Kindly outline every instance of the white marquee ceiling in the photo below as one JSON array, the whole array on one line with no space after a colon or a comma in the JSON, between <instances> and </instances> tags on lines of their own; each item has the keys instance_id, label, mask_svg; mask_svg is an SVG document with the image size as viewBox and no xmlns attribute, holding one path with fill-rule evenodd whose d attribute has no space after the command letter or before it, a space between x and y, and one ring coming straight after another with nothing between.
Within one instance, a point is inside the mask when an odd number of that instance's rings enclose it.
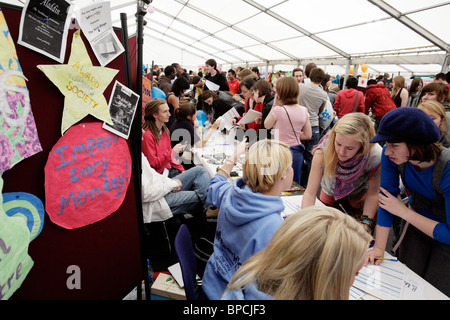
<instances>
[{"instance_id":1,"label":"white marquee ceiling","mask_svg":"<svg viewBox=\"0 0 450 320\"><path fill-rule=\"evenodd\" d=\"M290 71L295 65L303 66L312 61L323 67L330 73L343 73L350 64L368 64L370 73L410 73L421 74L447 71L449 61L445 58L450 52L450 29L447 25L447 18L450 14L450 1L434 0L342 0L338 1L268 0L152 0L152 11L145 14L143 62L149 65L153 63L164 66L176 61L187 69L195 70L210 58L214 58L223 69L238 66L260 66L260 69ZM126 13L128 18L128 31L130 35L136 32L137 1L111 0L113 25L120 27L120 13ZM74 4L80 7L97 1L89 0L74 0ZM9 0L4 2L20 5L22 1Z\"/></svg>"}]
</instances>

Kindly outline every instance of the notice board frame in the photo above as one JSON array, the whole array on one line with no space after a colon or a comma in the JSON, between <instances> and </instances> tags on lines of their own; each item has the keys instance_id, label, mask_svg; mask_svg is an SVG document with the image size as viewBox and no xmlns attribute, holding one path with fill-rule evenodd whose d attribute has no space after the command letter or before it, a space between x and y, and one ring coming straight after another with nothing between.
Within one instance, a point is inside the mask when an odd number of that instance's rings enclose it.
<instances>
[{"instance_id":1,"label":"notice board frame","mask_svg":"<svg viewBox=\"0 0 450 320\"><path fill-rule=\"evenodd\" d=\"M142 253L140 240L134 181L131 179L124 201L118 210L99 222L73 230L67 230L53 223L46 213L42 231L29 245L29 254L35 264L21 286L9 300L120 300L143 280ZM55 85L36 66L41 64L48 65L59 63L41 54L17 44L22 7L0 3L7 24L9 28L24 75L28 79L27 86L30 95L31 107L35 120L39 137L43 151L18 163L12 168L3 173L4 186L2 192L28 192L38 197L45 205L44 168L51 148L61 137L61 124L64 105L64 97ZM120 70L104 92L105 99L109 100L115 80L127 84L124 66L124 56L120 55L105 67ZM73 266L78 267L80 278L80 288L71 288L68 284L73 273ZM100 66L87 40L81 32L81 34L94 66ZM71 50L72 37L76 29L70 29L64 63L67 63ZM136 79L136 59L131 54L131 79ZM128 42L131 53L136 52L136 37L129 37ZM79 122L100 121L90 115ZM121 29L114 28L116 34L121 40Z\"/></svg>"}]
</instances>

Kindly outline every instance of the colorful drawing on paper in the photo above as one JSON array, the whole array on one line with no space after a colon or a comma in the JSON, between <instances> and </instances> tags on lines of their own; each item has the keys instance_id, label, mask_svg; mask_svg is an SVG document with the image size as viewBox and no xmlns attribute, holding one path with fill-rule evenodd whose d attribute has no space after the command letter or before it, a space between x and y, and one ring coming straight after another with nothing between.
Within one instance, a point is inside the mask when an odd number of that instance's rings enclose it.
<instances>
[{"instance_id":1,"label":"colorful drawing on paper","mask_svg":"<svg viewBox=\"0 0 450 320\"><path fill-rule=\"evenodd\" d=\"M131 177L131 157L126 140L102 128L102 123L94 122L77 124L69 129L54 146L50 152L45 168L45 189L46 195L45 208L52 222L67 229L79 228L96 222L105 218L117 210L124 200Z\"/></svg>"},{"instance_id":2,"label":"colorful drawing on paper","mask_svg":"<svg viewBox=\"0 0 450 320\"><path fill-rule=\"evenodd\" d=\"M0 8L0 98L0 173L4 172L9 169L22 160L42 151L30 102L29 93L26 84L26 80L19 62L14 43L10 34L4 15Z\"/></svg>"},{"instance_id":3,"label":"colorful drawing on paper","mask_svg":"<svg viewBox=\"0 0 450 320\"><path fill-rule=\"evenodd\" d=\"M32 267L34 263L28 253L28 248L30 241L30 233L25 220L20 217L10 217L6 215L2 207L0 207L0 295L0 300L8 300L22 284ZM3 180L0 176L0 203L3 203L1 191L3 188Z\"/></svg>"},{"instance_id":4,"label":"colorful drawing on paper","mask_svg":"<svg viewBox=\"0 0 450 320\"><path fill-rule=\"evenodd\" d=\"M9 193L3 193L3 209L7 216L14 217L19 217L23 218L26 222L28 228L31 235L30 241L34 240L41 232L43 228L45 211L44 206L41 200L37 197L31 194L23 192L13 192Z\"/></svg>"},{"instance_id":5,"label":"colorful drawing on paper","mask_svg":"<svg viewBox=\"0 0 450 320\"><path fill-rule=\"evenodd\" d=\"M62 126L61 130L62 134L68 129L89 114L112 125L113 123L109 113L108 104L103 93L119 71L105 67L93 66L85 45L78 29L73 35L70 58L67 65L38 65L38 68L45 73L48 78L54 83L65 97L65 102L62 121Z\"/></svg>"}]
</instances>

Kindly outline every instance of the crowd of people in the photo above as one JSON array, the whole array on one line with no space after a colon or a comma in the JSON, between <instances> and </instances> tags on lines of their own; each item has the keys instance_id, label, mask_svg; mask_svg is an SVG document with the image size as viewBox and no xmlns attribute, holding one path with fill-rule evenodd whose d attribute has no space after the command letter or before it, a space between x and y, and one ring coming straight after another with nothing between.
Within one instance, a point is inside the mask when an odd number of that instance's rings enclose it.
<instances>
[{"instance_id":1,"label":"crowd of people","mask_svg":"<svg viewBox=\"0 0 450 320\"><path fill-rule=\"evenodd\" d=\"M450 297L450 278L443 276L450 265L450 147L448 116L450 109L449 86L445 74L439 74L425 86L422 78L413 78L409 85L403 76L373 78L368 80L366 87L358 87L358 77L332 77L313 63L292 70L289 74L275 73L271 79L261 78L258 69L239 68L221 71L215 60L209 58L198 72L185 72L177 62L160 70L156 65L152 73L154 86L163 91L166 98L153 98L145 107L143 127L143 193L144 223L150 223L173 218L180 214L197 214L204 218L209 210L218 211L212 250L204 271L202 287L208 299L348 299L350 287L359 269L365 264L379 264L388 249L412 270ZM203 147L216 130L228 131L220 126L222 116L233 107L239 114L231 124L243 134L235 136L237 147L211 179L204 167L193 165L189 156L190 147ZM305 187L300 211L284 220L281 216L284 209L281 193L296 184ZM233 169L240 158L244 158L242 176L237 179L230 179ZM239 124L239 120L252 110L257 115L252 123ZM206 121L200 119L199 114L206 114ZM326 206L315 206L319 200Z\"/></svg>"}]
</instances>

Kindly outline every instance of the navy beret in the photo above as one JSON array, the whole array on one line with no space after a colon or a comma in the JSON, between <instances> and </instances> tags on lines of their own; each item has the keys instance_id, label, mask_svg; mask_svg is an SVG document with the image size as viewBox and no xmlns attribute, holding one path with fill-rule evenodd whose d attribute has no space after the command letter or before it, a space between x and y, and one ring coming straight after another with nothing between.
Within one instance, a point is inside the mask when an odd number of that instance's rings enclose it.
<instances>
[{"instance_id":1,"label":"navy beret","mask_svg":"<svg viewBox=\"0 0 450 320\"><path fill-rule=\"evenodd\" d=\"M381 120L377 134L370 141L371 143L388 141L404 142L415 145L428 145L440 141L440 131L437 125L433 121L423 110L413 107L400 107L386 113Z\"/></svg>"}]
</instances>

